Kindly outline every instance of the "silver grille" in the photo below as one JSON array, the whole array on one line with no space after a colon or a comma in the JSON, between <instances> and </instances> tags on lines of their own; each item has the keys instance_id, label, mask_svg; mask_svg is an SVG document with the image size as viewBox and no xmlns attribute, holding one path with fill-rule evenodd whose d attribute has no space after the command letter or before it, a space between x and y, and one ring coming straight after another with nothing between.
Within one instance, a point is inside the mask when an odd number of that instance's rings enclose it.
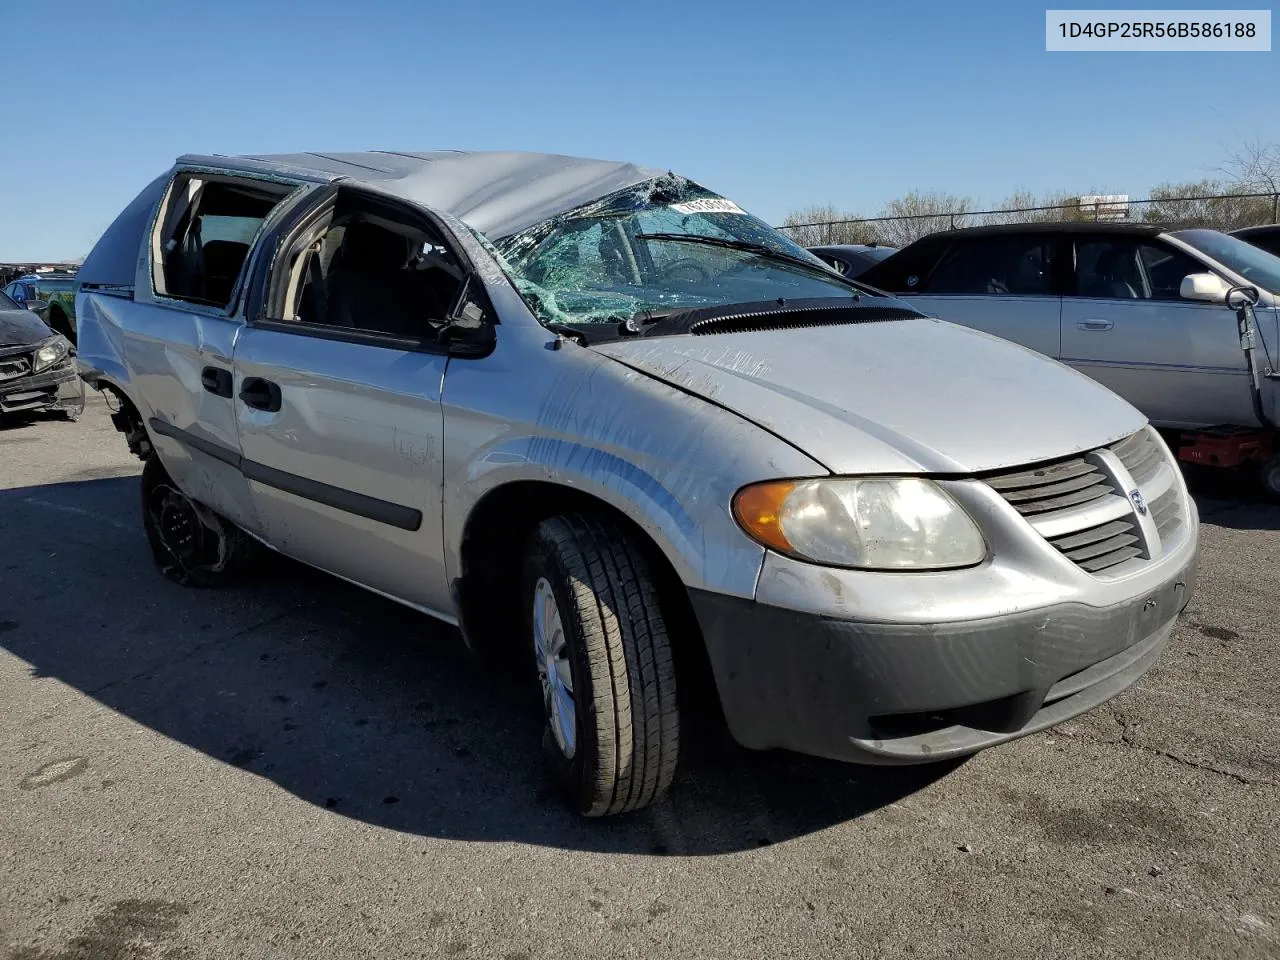
<instances>
[{"instance_id":1,"label":"silver grille","mask_svg":"<svg viewBox=\"0 0 1280 960\"><path fill-rule=\"evenodd\" d=\"M1179 499L1177 487L1172 485L1166 492L1155 499L1150 506L1152 517L1163 542L1169 539L1182 527L1182 512L1179 508Z\"/></svg>"},{"instance_id":2,"label":"silver grille","mask_svg":"<svg viewBox=\"0 0 1280 960\"><path fill-rule=\"evenodd\" d=\"M1142 556L1139 532L1132 521L1121 519L1112 521L1075 533L1049 539L1050 543L1079 566L1092 573L1107 569L1134 557Z\"/></svg>"},{"instance_id":3,"label":"silver grille","mask_svg":"<svg viewBox=\"0 0 1280 960\"><path fill-rule=\"evenodd\" d=\"M1184 506L1174 464L1164 454L1162 445L1149 427L1128 437L1085 455L987 476L983 479L1061 553L1085 571L1097 575L1123 565L1159 556L1177 537L1183 525ZM1145 509L1134 509L1137 500L1145 504Z\"/></svg>"},{"instance_id":4,"label":"silver grille","mask_svg":"<svg viewBox=\"0 0 1280 960\"><path fill-rule=\"evenodd\" d=\"M1113 489L1106 477L1097 467L1082 459L1074 459L1023 471L988 478L987 483L995 489L1023 515L1028 516L1093 502L1112 493Z\"/></svg>"},{"instance_id":5,"label":"silver grille","mask_svg":"<svg viewBox=\"0 0 1280 960\"><path fill-rule=\"evenodd\" d=\"M1122 462L1139 488L1157 473L1164 461L1160 447L1146 429L1114 444L1110 448Z\"/></svg>"}]
</instances>

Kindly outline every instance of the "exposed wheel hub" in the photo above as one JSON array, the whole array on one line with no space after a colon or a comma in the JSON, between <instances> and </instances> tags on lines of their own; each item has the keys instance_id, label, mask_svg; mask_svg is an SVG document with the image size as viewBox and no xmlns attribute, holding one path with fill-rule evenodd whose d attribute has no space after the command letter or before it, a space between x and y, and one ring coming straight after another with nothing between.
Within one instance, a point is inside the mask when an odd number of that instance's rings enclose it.
<instances>
[{"instance_id":1,"label":"exposed wheel hub","mask_svg":"<svg viewBox=\"0 0 1280 960\"><path fill-rule=\"evenodd\" d=\"M191 501L181 493L170 487L158 487L152 496L152 512L155 522L155 527L165 547L177 562L188 569L209 562L217 556L217 534L204 524Z\"/></svg>"},{"instance_id":2,"label":"exposed wheel hub","mask_svg":"<svg viewBox=\"0 0 1280 960\"><path fill-rule=\"evenodd\" d=\"M576 751L576 707L567 639L553 589L546 578L540 578L534 587L532 618L535 652L545 707L553 736L559 748L566 758L572 759Z\"/></svg>"},{"instance_id":3,"label":"exposed wheel hub","mask_svg":"<svg viewBox=\"0 0 1280 960\"><path fill-rule=\"evenodd\" d=\"M180 559L186 562L193 561L200 548L201 532L199 520L189 502L170 497L161 512L160 520L162 534L166 543Z\"/></svg>"}]
</instances>

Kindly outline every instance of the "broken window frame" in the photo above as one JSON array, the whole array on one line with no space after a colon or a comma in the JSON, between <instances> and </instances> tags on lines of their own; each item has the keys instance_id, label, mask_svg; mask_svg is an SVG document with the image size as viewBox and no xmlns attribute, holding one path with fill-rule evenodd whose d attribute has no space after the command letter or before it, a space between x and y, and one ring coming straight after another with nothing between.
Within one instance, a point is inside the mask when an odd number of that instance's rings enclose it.
<instances>
[{"instance_id":1,"label":"broken window frame","mask_svg":"<svg viewBox=\"0 0 1280 960\"><path fill-rule=\"evenodd\" d=\"M179 166L173 172L153 216L147 236L147 268L152 299L159 303L181 304L183 309L229 317L237 312L261 240L277 220L312 184L196 166ZM262 220L252 238L227 302L223 303L170 291L165 260L165 245L185 218L189 224L190 210L199 210L199 198L206 186L214 182L241 186L250 184L264 192L279 193L279 198ZM181 204L179 191L185 188L186 192ZM190 189L194 180L201 185L195 190Z\"/></svg>"},{"instance_id":2,"label":"broken window frame","mask_svg":"<svg viewBox=\"0 0 1280 960\"><path fill-rule=\"evenodd\" d=\"M264 252L249 283L250 326L314 338L425 353L476 356L486 354L492 343L496 315L475 274L474 264L446 227L428 209L346 183L336 183L321 190L318 197L260 240ZM422 335L410 336L296 319L296 297L302 293L301 272L306 269L305 250L323 236L333 222L339 202L354 199L389 213L384 219L420 229L444 248L457 264L462 274L450 308L433 329L427 326ZM451 325L459 321L471 328L480 328L477 338L485 347L477 351L472 344L460 343L443 335Z\"/></svg>"}]
</instances>

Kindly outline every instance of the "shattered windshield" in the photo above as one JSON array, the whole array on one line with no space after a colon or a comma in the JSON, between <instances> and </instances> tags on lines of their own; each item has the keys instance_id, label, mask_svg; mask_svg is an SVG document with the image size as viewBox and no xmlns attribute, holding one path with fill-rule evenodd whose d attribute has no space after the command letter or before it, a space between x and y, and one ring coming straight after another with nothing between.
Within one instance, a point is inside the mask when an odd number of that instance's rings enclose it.
<instances>
[{"instance_id":1,"label":"shattered windshield","mask_svg":"<svg viewBox=\"0 0 1280 960\"><path fill-rule=\"evenodd\" d=\"M495 243L518 290L539 319L547 323L582 324L630 321L690 309L770 300L850 297L859 292L798 245L731 202L681 177L668 175L641 183L500 240Z\"/></svg>"}]
</instances>

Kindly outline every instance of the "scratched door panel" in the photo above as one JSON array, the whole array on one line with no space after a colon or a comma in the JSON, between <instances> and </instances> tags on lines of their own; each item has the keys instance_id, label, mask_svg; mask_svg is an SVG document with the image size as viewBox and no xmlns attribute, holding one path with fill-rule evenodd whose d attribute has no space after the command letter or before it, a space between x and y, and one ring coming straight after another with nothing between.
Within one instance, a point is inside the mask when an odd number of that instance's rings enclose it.
<instances>
[{"instance_id":1,"label":"scratched door panel","mask_svg":"<svg viewBox=\"0 0 1280 960\"><path fill-rule=\"evenodd\" d=\"M243 463L267 538L285 553L409 602L447 613L451 608L442 560L440 451L443 434L441 387L447 359L442 355L250 327L245 329L235 347L236 408ZM278 410L255 408L241 396L257 379L279 388Z\"/></svg>"}]
</instances>

